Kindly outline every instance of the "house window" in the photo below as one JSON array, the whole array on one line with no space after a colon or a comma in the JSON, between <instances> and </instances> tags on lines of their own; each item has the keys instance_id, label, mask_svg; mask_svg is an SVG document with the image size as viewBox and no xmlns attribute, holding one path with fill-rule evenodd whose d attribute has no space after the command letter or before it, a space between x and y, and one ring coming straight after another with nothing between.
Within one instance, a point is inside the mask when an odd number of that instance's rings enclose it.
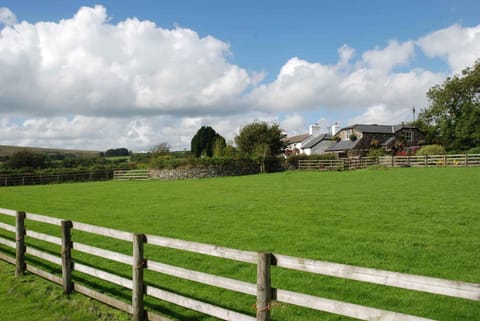
<instances>
[{"instance_id":1,"label":"house window","mask_svg":"<svg viewBox=\"0 0 480 321\"><path fill-rule=\"evenodd\" d=\"M413 140L413 132L411 131L405 131L405 138L406 142L412 142Z\"/></svg>"}]
</instances>

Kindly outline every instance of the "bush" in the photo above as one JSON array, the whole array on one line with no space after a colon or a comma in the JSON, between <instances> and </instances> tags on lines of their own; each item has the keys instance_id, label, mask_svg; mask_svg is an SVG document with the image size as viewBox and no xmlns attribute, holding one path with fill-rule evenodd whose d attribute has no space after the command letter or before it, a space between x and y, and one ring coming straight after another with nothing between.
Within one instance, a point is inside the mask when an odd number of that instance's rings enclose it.
<instances>
[{"instance_id":1,"label":"bush","mask_svg":"<svg viewBox=\"0 0 480 321\"><path fill-rule=\"evenodd\" d=\"M424 145L426 146L422 146L416 153L416 155L420 156L431 155L445 155L446 153L445 149L443 146L439 145Z\"/></svg>"},{"instance_id":2,"label":"bush","mask_svg":"<svg viewBox=\"0 0 480 321\"><path fill-rule=\"evenodd\" d=\"M170 155L167 155L163 156L151 157L149 165L152 168L158 169L171 168L176 168L178 167L187 164L186 159L182 158L175 158L174 156Z\"/></svg>"},{"instance_id":3,"label":"bush","mask_svg":"<svg viewBox=\"0 0 480 321\"><path fill-rule=\"evenodd\" d=\"M370 149L367 156L370 157L375 157L377 158L385 155L385 153L384 149L380 148L374 148Z\"/></svg>"},{"instance_id":4,"label":"bush","mask_svg":"<svg viewBox=\"0 0 480 321\"><path fill-rule=\"evenodd\" d=\"M217 167L215 168L232 167L236 168L255 167L259 166L258 161L251 158L240 158L218 157L204 157L198 158L194 157L186 158L176 158L169 156L161 157L152 158L150 162L149 167L153 169L163 169L186 168L192 168L196 167L201 168ZM273 172L283 170L282 162L277 157L268 157L265 161L266 172Z\"/></svg>"},{"instance_id":5,"label":"bush","mask_svg":"<svg viewBox=\"0 0 480 321\"><path fill-rule=\"evenodd\" d=\"M11 169L42 169L48 167L50 162L47 156L44 154L27 150L24 150L13 153L8 160L4 166Z\"/></svg>"},{"instance_id":6,"label":"bush","mask_svg":"<svg viewBox=\"0 0 480 321\"><path fill-rule=\"evenodd\" d=\"M476 147L475 147L468 150L468 154L480 154L480 146Z\"/></svg>"}]
</instances>

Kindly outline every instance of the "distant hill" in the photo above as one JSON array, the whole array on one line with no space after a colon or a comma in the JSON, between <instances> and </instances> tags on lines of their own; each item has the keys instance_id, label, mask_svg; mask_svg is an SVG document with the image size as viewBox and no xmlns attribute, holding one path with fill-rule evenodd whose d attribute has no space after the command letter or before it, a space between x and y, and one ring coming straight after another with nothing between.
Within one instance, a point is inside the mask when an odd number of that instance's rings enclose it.
<instances>
[{"instance_id":1,"label":"distant hill","mask_svg":"<svg viewBox=\"0 0 480 321\"><path fill-rule=\"evenodd\" d=\"M50 155L62 154L67 156L67 155L75 157L95 157L99 155L100 151L82 150L68 149L48 148L30 147L18 146L0 145L0 157L10 155L18 151L27 150L33 151Z\"/></svg>"}]
</instances>

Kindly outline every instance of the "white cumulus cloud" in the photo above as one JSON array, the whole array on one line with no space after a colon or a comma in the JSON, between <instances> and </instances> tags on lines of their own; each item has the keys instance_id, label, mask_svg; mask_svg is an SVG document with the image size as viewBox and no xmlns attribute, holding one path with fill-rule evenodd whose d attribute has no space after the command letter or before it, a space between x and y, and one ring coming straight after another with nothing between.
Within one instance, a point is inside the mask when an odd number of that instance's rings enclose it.
<instances>
[{"instance_id":1,"label":"white cumulus cloud","mask_svg":"<svg viewBox=\"0 0 480 321\"><path fill-rule=\"evenodd\" d=\"M447 59L453 73L458 73L465 68L473 65L476 60L480 58L480 25L472 27L463 27L457 24L455 24L447 28L435 31L419 39L418 44L426 55L429 57L438 57Z\"/></svg>"},{"instance_id":2,"label":"white cumulus cloud","mask_svg":"<svg viewBox=\"0 0 480 321\"><path fill-rule=\"evenodd\" d=\"M382 104L395 108L409 107L413 104L425 106L426 102L425 93L432 86L442 81L445 75L418 68L404 71L394 71L395 66L406 66L413 57L415 47L413 42L398 43L394 41L389 43L387 47L382 49L378 48L365 52L359 60L350 61L354 53L353 49L343 45L339 50L339 62L334 65L327 65L308 61L295 57L289 60L281 69L276 80L268 84L264 84L254 89L251 95L252 100L260 109L271 110L295 111L312 109L339 110L347 109L360 111L372 106Z\"/></svg>"},{"instance_id":3,"label":"white cumulus cloud","mask_svg":"<svg viewBox=\"0 0 480 321\"><path fill-rule=\"evenodd\" d=\"M17 19L14 13L9 9L5 7L0 7L0 24L4 24L5 26L9 26L13 25L17 23Z\"/></svg>"},{"instance_id":4,"label":"white cumulus cloud","mask_svg":"<svg viewBox=\"0 0 480 321\"><path fill-rule=\"evenodd\" d=\"M210 36L201 37L195 32L187 28L164 29L149 21L141 21L135 18L124 20L115 25L109 23L106 9L100 6L82 8L71 18L56 22L21 23L1 30L0 46L0 111L21 114L33 113L42 114L116 115L200 114L204 113L219 114L229 113L238 106L239 98L245 90L258 81L258 74L251 75L243 69L228 62L230 51L228 44Z\"/></svg>"},{"instance_id":5,"label":"white cumulus cloud","mask_svg":"<svg viewBox=\"0 0 480 321\"><path fill-rule=\"evenodd\" d=\"M385 72L390 72L394 66L398 66L407 65L413 56L415 48L413 41L409 41L402 43L397 42L399 41L390 41L387 47L383 48L377 48L373 50L367 51L362 55L362 62L368 66L368 68Z\"/></svg>"},{"instance_id":6,"label":"white cumulus cloud","mask_svg":"<svg viewBox=\"0 0 480 321\"><path fill-rule=\"evenodd\" d=\"M338 49L338 61L332 64L306 60L299 55L286 60L273 81L266 82L264 72L249 71L230 61L231 53L229 44L212 36L200 36L196 31L178 26L171 29L163 28L150 21L130 18L112 24L104 6L81 7L74 16L56 22L18 23L14 14L8 8L0 8L0 144L28 145L105 150L112 147L125 147L135 150L147 150L153 145L166 141L175 149L189 148L191 138L201 125L210 125L231 142L240 127L254 120L277 122L290 133L305 133L312 122L307 115L326 113L328 120L359 123L396 123L411 119L411 107L416 106L418 111L427 105L425 94L431 86L442 83L447 76L473 64L480 54L480 26L464 27L457 25L435 31L420 38L404 41L386 39L386 44L361 52L345 44ZM449 70L435 72L413 65L420 50L425 56L445 61ZM350 119L335 119L336 115L349 115ZM322 127L331 125L327 120L321 119Z\"/></svg>"}]
</instances>

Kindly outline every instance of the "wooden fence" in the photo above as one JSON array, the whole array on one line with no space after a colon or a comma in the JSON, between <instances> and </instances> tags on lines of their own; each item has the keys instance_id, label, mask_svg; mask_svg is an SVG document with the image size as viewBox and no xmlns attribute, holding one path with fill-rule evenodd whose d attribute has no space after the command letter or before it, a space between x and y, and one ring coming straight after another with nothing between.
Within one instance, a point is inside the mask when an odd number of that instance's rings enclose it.
<instances>
[{"instance_id":1,"label":"wooden fence","mask_svg":"<svg viewBox=\"0 0 480 321\"><path fill-rule=\"evenodd\" d=\"M272 289L270 272L272 266L299 271L436 294L476 301L480 301L480 284L469 283L394 272L288 256L272 253L245 251L152 235L136 234L67 220L0 208L0 214L14 218L15 225L0 222L0 229L8 232L9 238L0 237L0 244L6 248L12 248L16 253L14 257L0 247L0 259L16 265L16 275L20 276L27 271L63 286L64 293L77 292L131 314L134 321L147 320L169 321L173 319L145 309L144 298L151 297L224 320L245 321L269 321L272 303L281 302L362 320L417 321L426 321L430 319L318 297L282 289ZM256 297L256 317L241 313L164 290L144 282L144 274L147 270L249 295ZM255 264L257 272L256 284L187 269L146 259L145 244L155 247L175 249L242 262ZM72 239L72 231L81 231L131 243L131 255L124 254L80 243ZM90 288L77 282L73 283L73 273L79 273L118 285L131 291L131 299L128 303ZM125 264L131 267L132 277L127 278L78 262L71 250ZM61 236L56 236L27 229L25 222L29 220L61 227ZM27 257L39 258L62 268L61 275L53 274L26 262ZM25 242L29 238L51 243L59 247L57 255L32 247L27 247Z\"/></svg>"},{"instance_id":2,"label":"wooden fence","mask_svg":"<svg viewBox=\"0 0 480 321\"><path fill-rule=\"evenodd\" d=\"M82 171L80 172L58 173L52 174L32 175L0 175L0 186L38 185L43 184L74 182L99 181L110 180L113 178L113 171Z\"/></svg>"},{"instance_id":3,"label":"wooden fence","mask_svg":"<svg viewBox=\"0 0 480 321\"><path fill-rule=\"evenodd\" d=\"M414 156L383 156L378 158L378 163L390 167L469 167L480 166L480 154L458 154L454 155L436 155Z\"/></svg>"},{"instance_id":4,"label":"wooden fence","mask_svg":"<svg viewBox=\"0 0 480 321\"><path fill-rule=\"evenodd\" d=\"M377 159L374 157L354 157L350 158L346 158L330 160L298 160L298 168L301 170L322 170L326 171L331 170L357 169L361 168L365 168L372 165L377 164Z\"/></svg>"},{"instance_id":5,"label":"wooden fence","mask_svg":"<svg viewBox=\"0 0 480 321\"><path fill-rule=\"evenodd\" d=\"M118 171L114 171L114 180L147 180L151 178L149 172L149 170L116 170Z\"/></svg>"},{"instance_id":6,"label":"wooden fence","mask_svg":"<svg viewBox=\"0 0 480 321\"><path fill-rule=\"evenodd\" d=\"M377 164L383 165L389 167L469 167L480 166L480 154L458 154L454 155L407 156L382 156L377 158L373 157L361 157L343 158L335 160L299 160L299 164L298 168L302 170L331 170L352 169L365 168L372 165Z\"/></svg>"}]
</instances>

